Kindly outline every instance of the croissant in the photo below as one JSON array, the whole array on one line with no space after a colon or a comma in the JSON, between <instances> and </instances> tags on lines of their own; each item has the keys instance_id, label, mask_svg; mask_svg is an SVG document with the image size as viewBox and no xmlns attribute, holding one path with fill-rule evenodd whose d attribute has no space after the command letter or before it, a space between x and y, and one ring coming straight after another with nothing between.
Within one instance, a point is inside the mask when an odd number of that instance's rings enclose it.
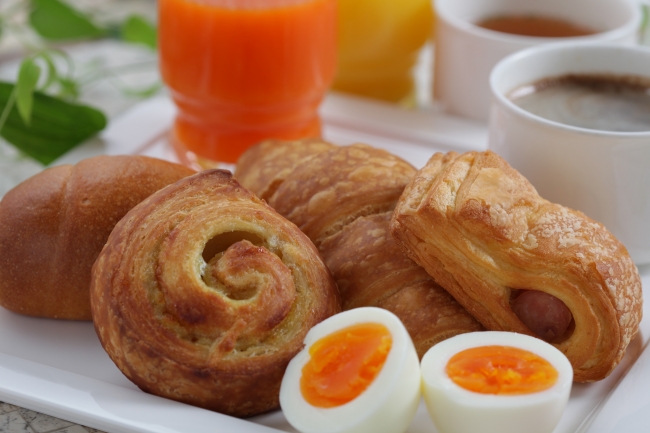
<instances>
[{"instance_id":1,"label":"croissant","mask_svg":"<svg viewBox=\"0 0 650 433\"><path fill-rule=\"evenodd\" d=\"M424 270L407 257L389 234L389 222L394 207L405 186L416 172L412 166L387 152L360 144L344 147L335 146L325 142L312 140L290 142L268 141L249 149L239 160L235 174L242 184L263 198L280 213L296 224L314 242L335 279L340 290L344 309L366 306L375 306L391 310L402 320L410 334L420 357L434 344L456 334L483 329L444 289L440 288Z\"/></svg>"},{"instance_id":2,"label":"croissant","mask_svg":"<svg viewBox=\"0 0 650 433\"><path fill-rule=\"evenodd\" d=\"M140 388L146 392L231 415L243 417L278 408L280 383L287 364L302 347L305 335L312 326L340 310L340 302L335 283L314 246L300 230L235 181L229 171L208 170L182 180L157 192L130 211L115 227L93 268L91 302L94 324L103 347L121 371Z\"/></svg>"},{"instance_id":3,"label":"croissant","mask_svg":"<svg viewBox=\"0 0 650 433\"><path fill-rule=\"evenodd\" d=\"M628 344L637 332L642 313L642 294L639 274L625 247L604 227L581 213L544 200L527 180L494 152L480 152L435 154L405 189L391 221L391 231L415 261L421 265L488 329L511 331L537 336L553 344L567 356L574 368L574 380L581 382L598 380L607 376L621 360Z\"/></svg>"},{"instance_id":4,"label":"croissant","mask_svg":"<svg viewBox=\"0 0 650 433\"><path fill-rule=\"evenodd\" d=\"M181 165L142 156L99 156L84 160L74 165L63 165L48 169L30 178L9 191L0 202L0 304L11 311L32 316L77 320L91 320L89 293L91 268L114 226L131 208L157 190L195 172Z\"/></svg>"}]
</instances>

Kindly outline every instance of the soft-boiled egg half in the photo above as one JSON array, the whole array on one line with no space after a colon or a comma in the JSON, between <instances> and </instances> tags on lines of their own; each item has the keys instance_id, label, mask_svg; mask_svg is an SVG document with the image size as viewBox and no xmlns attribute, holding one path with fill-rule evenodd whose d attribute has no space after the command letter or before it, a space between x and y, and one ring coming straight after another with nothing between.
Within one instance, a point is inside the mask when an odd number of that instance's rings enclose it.
<instances>
[{"instance_id":1,"label":"soft-boiled egg half","mask_svg":"<svg viewBox=\"0 0 650 433\"><path fill-rule=\"evenodd\" d=\"M418 357L410 336L397 316L386 310L370 307L349 310L333 316L313 327L305 337L303 350L296 355L289 364L282 381L280 393L280 404L286 418L293 427L304 433L401 433L406 430L414 417L421 395L421 381Z\"/></svg>"},{"instance_id":2,"label":"soft-boiled egg half","mask_svg":"<svg viewBox=\"0 0 650 433\"><path fill-rule=\"evenodd\" d=\"M553 346L539 339L525 335L507 332L475 332L456 336L435 345L426 353L421 362L422 390L427 409L439 433L475 432L488 433L551 433L559 421L570 394L573 377L573 369L566 356Z\"/></svg>"}]
</instances>

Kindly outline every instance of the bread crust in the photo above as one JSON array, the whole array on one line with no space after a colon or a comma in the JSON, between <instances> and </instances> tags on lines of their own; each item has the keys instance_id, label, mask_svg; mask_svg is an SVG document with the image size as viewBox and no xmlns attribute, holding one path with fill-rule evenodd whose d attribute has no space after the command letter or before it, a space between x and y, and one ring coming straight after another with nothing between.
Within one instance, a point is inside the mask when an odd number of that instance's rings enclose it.
<instances>
[{"instance_id":1,"label":"bread crust","mask_svg":"<svg viewBox=\"0 0 650 433\"><path fill-rule=\"evenodd\" d=\"M287 364L302 347L304 336L312 326L341 309L336 285L313 245L299 229L233 180L229 171L208 170L182 180L159 191L135 207L118 223L93 268L91 299L94 324L103 347L124 374L146 392L235 416L250 416L277 408L281 380Z\"/></svg>"},{"instance_id":2,"label":"bread crust","mask_svg":"<svg viewBox=\"0 0 650 433\"><path fill-rule=\"evenodd\" d=\"M76 320L91 320L89 293L91 268L115 224L134 206L155 191L195 172L183 166L145 156L99 156L84 160L75 165L63 165L48 169L28 179L8 192L0 203L0 304L11 311L32 316Z\"/></svg>"},{"instance_id":3,"label":"bread crust","mask_svg":"<svg viewBox=\"0 0 650 433\"><path fill-rule=\"evenodd\" d=\"M420 357L434 344L456 334L484 329L481 325L474 319L420 267L407 257L389 233L390 216L401 193L416 171L410 164L387 152L363 144L341 147L324 142L318 143L312 140L304 143L298 142L267 142L250 149L242 157L235 174L248 187L268 200L269 204L297 225L316 245L333 275L341 293L344 310L365 306L377 306L394 312L403 322L410 334Z\"/></svg>"},{"instance_id":4,"label":"bread crust","mask_svg":"<svg viewBox=\"0 0 650 433\"><path fill-rule=\"evenodd\" d=\"M251 148L244 153L237 162L236 177L242 185L246 186L249 190L254 191L257 196L267 201L298 164L314 155L333 149L334 145L319 139L305 139L293 141L267 140Z\"/></svg>"},{"instance_id":5,"label":"bread crust","mask_svg":"<svg viewBox=\"0 0 650 433\"><path fill-rule=\"evenodd\" d=\"M511 331L534 335L511 310L512 295L518 290L539 290L558 298L570 309L575 324L561 341L552 343L570 359L574 369L574 379L579 382L599 380L607 376L620 361L631 339L636 335L642 315L642 294L639 274L625 247L603 226L581 213L543 199L529 182L494 152L436 153L406 188L398 203L391 222L391 231L411 257L488 329Z\"/></svg>"}]
</instances>

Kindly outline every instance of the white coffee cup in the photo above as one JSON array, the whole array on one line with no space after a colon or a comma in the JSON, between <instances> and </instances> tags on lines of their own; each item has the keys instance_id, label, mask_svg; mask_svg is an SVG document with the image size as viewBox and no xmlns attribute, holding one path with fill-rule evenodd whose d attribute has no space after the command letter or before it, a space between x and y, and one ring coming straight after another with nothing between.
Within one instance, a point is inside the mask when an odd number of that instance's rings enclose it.
<instances>
[{"instance_id":1,"label":"white coffee cup","mask_svg":"<svg viewBox=\"0 0 650 433\"><path fill-rule=\"evenodd\" d=\"M516 51L544 43L580 40L633 44L637 42L639 25L641 21L640 5L635 1L627 0L434 0L437 19L435 36L434 96L448 113L487 122L490 102L489 77L492 68L499 60ZM562 19L574 24L597 30L599 33L586 36L566 38L547 38L522 36L499 32L478 27L474 24L489 17L524 15Z\"/></svg>"},{"instance_id":2,"label":"white coffee cup","mask_svg":"<svg viewBox=\"0 0 650 433\"><path fill-rule=\"evenodd\" d=\"M528 112L513 103L507 96L515 89L548 78L572 74L608 74L616 76L641 76L650 80L650 48L639 46L625 46L613 44L567 44L563 43L533 47L509 56L497 64L489 78L493 99L489 124L489 148L503 157L532 183L542 197L580 211L605 225L626 247L637 264L650 263L650 132L616 132L582 128L551 121Z\"/></svg>"}]
</instances>

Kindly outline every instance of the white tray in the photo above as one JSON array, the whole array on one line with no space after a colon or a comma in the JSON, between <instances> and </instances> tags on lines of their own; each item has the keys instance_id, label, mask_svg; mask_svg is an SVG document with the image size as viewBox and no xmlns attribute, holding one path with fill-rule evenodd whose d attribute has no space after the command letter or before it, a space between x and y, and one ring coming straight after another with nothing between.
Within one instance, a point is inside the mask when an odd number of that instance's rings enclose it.
<instances>
[{"instance_id":1,"label":"white tray","mask_svg":"<svg viewBox=\"0 0 650 433\"><path fill-rule=\"evenodd\" d=\"M0 308L0 400L109 432L186 433L253 433L293 431L279 411L245 420L241 420L143 393L118 370L103 350L90 322L70 322L24 317ZM325 137L341 145L361 141L396 153L416 166L421 167L435 150L485 149L487 140L486 126L446 116L431 110L408 111L384 104L330 94L322 108ZM574 385L567 409L555 433L579 433L650 432L650 351L643 352L650 335L650 321L643 320L640 334L633 340L623 361L607 379L597 383ZM174 107L165 97L145 101L111 123L101 138L65 156L60 162L72 162L96 154L142 154L173 160L175 156L167 144L166 134L174 114ZM422 403L408 433L434 433L435 429ZM642 270L643 286L650 287L650 267Z\"/></svg>"}]
</instances>

